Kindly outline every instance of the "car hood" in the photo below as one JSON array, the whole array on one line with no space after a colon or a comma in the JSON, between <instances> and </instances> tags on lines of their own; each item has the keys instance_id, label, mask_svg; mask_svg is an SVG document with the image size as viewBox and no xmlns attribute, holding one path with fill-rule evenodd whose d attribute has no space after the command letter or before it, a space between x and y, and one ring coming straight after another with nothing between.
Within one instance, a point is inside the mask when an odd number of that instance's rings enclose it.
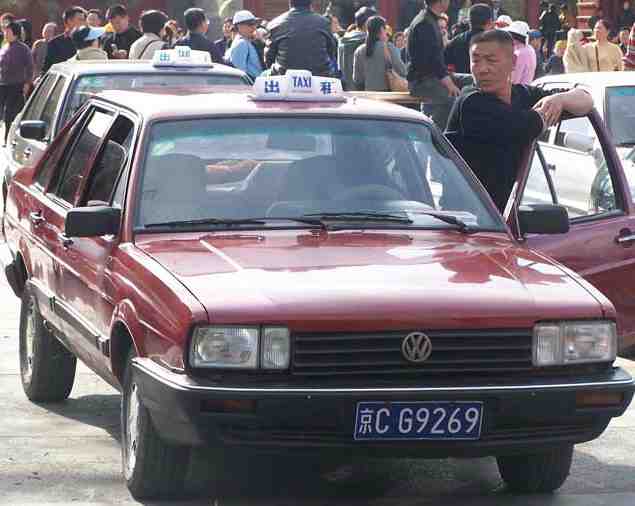
<instances>
[{"instance_id":1,"label":"car hood","mask_svg":"<svg viewBox=\"0 0 635 506\"><path fill-rule=\"evenodd\" d=\"M454 231L410 231L406 233L377 231L343 231L323 233L304 230L286 230L257 233L161 234L137 236L136 245L175 275L206 308L211 322L228 324L251 323L284 324L296 330L343 330L350 329L383 330L387 328L529 328L538 320L566 318L597 318L603 316L601 304L559 265L528 249L516 245L503 234L464 235Z\"/></svg>"}]
</instances>

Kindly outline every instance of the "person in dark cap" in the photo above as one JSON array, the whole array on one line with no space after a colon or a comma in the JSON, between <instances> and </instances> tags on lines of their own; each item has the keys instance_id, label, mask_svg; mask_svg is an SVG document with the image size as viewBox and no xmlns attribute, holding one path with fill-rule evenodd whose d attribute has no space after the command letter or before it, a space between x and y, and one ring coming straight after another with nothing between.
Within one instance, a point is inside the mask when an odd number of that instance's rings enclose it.
<instances>
[{"instance_id":1,"label":"person in dark cap","mask_svg":"<svg viewBox=\"0 0 635 506\"><path fill-rule=\"evenodd\" d=\"M354 54L358 47L365 43L367 35L367 28L366 24L369 18L377 15L377 11L371 7L364 6L357 10L355 14L355 29L342 36L339 42L338 49L338 65L341 71L343 85L346 90L354 90L353 76Z\"/></svg>"},{"instance_id":2,"label":"person in dark cap","mask_svg":"<svg viewBox=\"0 0 635 506\"><path fill-rule=\"evenodd\" d=\"M469 10L469 30L458 35L452 39L445 49L445 61L448 67L452 67L454 72L463 73L470 73L470 61L469 48L472 37L479 33L493 28L494 26L492 9L489 5L483 3L472 5Z\"/></svg>"},{"instance_id":3,"label":"person in dark cap","mask_svg":"<svg viewBox=\"0 0 635 506\"><path fill-rule=\"evenodd\" d=\"M142 33L130 24L130 18L126 7L120 4L110 7L107 12L106 16L114 31L103 36L103 47L110 58L119 59L128 59L130 48L135 41L142 37Z\"/></svg>"},{"instance_id":4,"label":"person in dark cap","mask_svg":"<svg viewBox=\"0 0 635 506\"><path fill-rule=\"evenodd\" d=\"M287 69L298 69L311 71L313 75L327 77L331 75L331 61L337 50L337 42L332 34L329 21L323 16L311 10L311 0L289 0L290 9L267 24L270 44L265 54L266 66L270 68L273 75L284 75Z\"/></svg>"}]
</instances>

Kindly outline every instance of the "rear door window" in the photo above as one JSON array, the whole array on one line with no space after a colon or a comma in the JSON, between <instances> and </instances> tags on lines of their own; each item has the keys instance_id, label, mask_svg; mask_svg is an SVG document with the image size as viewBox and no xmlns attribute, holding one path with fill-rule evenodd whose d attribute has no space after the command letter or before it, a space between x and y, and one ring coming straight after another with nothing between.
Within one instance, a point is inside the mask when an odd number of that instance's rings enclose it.
<instances>
[{"instance_id":1,"label":"rear door window","mask_svg":"<svg viewBox=\"0 0 635 506\"><path fill-rule=\"evenodd\" d=\"M85 175L89 164L94 158L104 136L112 123L113 115L108 112L96 109L92 112L86 125L74 144L64 157L63 168L58 180L54 183L55 189L51 192L64 201L72 205Z\"/></svg>"},{"instance_id":2,"label":"rear door window","mask_svg":"<svg viewBox=\"0 0 635 506\"><path fill-rule=\"evenodd\" d=\"M60 77L55 84L50 93L50 95L44 106L39 119L47 123L47 129L46 138L51 138L54 133L53 129L55 124L56 115L61 97L67 81L65 77Z\"/></svg>"}]
</instances>

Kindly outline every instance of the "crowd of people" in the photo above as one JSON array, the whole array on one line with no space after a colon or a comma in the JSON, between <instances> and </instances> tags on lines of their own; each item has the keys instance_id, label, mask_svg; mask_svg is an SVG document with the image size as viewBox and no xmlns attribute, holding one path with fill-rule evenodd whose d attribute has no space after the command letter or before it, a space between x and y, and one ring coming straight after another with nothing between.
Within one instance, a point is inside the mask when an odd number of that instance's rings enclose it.
<instances>
[{"instance_id":1,"label":"crowd of people","mask_svg":"<svg viewBox=\"0 0 635 506\"><path fill-rule=\"evenodd\" d=\"M237 67L253 78L263 74L284 74L288 68L308 69L315 74L340 77L346 90L389 91L407 91L426 100L426 110L439 125L444 126L455 98L465 86L473 82L470 66L470 45L475 36L495 28L507 32L512 41L515 58L511 84L527 84L546 73L635 69L635 18L629 2L625 2L616 31L608 20L598 17L589 21L593 29L591 39L575 28L568 29L565 12L558 13L555 4L544 4L538 28L532 30L525 21L512 19L503 9L499 0L466 0L458 4L453 0L428 0L404 32L396 32L372 5L363 6L355 14L353 23L344 29L333 11L322 14L312 11L311 0L289 0L290 10L268 23L246 10L239 11L223 21L223 37L215 41L208 39L210 21L202 8L188 8L183 15L184 27L159 9L141 13L137 25L131 22L127 8L120 4L111 6L103 15L98 9L86 10L78 6L65 9L60 26L55 22L45 23L41 38L31 43L31 24L7 12L0 17L0 28L3 39L0 51L0 105L3 109L5 124L10 125L35 80L54 64L69 60L152 59L156 51L181 45L208 52L212 61Z\"/></svg>"}]
</instances>

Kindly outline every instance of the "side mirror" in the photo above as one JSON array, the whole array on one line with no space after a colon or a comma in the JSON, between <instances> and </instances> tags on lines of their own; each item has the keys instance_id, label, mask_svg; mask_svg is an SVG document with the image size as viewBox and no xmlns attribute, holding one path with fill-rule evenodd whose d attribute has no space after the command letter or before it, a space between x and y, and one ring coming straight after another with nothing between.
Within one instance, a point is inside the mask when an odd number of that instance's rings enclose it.
<instances>
[{"instance_id":1,"label":"side mirror","mask_svg":"<svg viewBox=\"0 0 635 506\"><path fill-rule=\"evenodd\" d=\"M518 214L520 230L523 235L528 233L533 234L563 234L569 232L569 219L567 210L564 206L549 204L532 204L519 206Z\"/></svg>"},{"instance_id":2,"label":"side mirror","mask_svg":"<svg viewBox=\"0 0 635 506\"><path fill-rule=\"evenodd\" d=\"M104 235L114 235L118 233L120 224L121 210L106 206L91 206L85 207L73 208L67 213L65 223L65 235L70 238L75 237L96 237Z\"/></svg>"},{"instance_id":3,"label":"side mirror","mask_svg":"<svg viewBox=\"0 0 635 506\"><path fill-rule=\"evenodd\" d=\"M30 120L28 121L22 121L19 126L19 134L22 138L34 140L38 141L42 141L45 139L47 132L47 123L43 121L37 120Z\"/></svg>"},{"instance_id":4,"label":"side mirror","mask_svg":"<svg viewBox=\"0 0 635 506\"><path fill-rule=\"evenodd\" d=\"M594 138L590 136L583 134L575 132L569 132L564 134L563 144L567 148L585 153L589 153L593 150L594 146Z\"/></svg>"}]
</instances>

